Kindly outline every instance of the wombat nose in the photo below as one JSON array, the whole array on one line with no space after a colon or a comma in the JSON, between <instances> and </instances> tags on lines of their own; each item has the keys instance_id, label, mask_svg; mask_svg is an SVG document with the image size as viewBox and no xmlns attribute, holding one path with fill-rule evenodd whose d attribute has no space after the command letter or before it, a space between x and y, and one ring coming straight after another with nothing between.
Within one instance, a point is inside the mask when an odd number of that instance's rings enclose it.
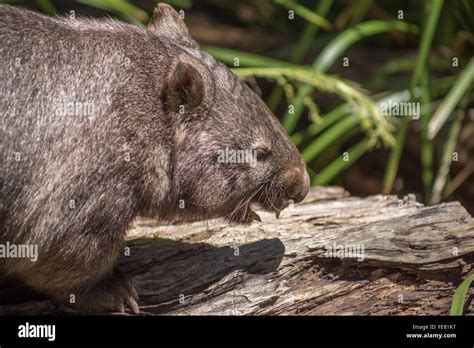
<instances>
[{"instance_id":1,"label":"wombat nose","mask_svg":"<svg viewBox=\"0 0 474 348\"><path fill-rule=\"evenodd\" d=\"M305 169L293 168L284 174L284 182L286 186L286 197L289 199L294 201L294 203L298 203L302 201L306 196L309 190L310 184L310 179L308 174Z\"/></svg>"}]
</instances>

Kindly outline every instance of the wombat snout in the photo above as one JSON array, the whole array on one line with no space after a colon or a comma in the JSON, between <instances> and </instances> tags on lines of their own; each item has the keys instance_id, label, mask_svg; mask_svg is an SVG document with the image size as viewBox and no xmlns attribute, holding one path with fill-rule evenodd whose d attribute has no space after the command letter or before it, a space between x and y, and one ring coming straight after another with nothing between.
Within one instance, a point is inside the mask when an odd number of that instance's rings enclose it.
<instances>
[{"instance_id":1,"label":"wombat snout","mask_svg":"<svg viewBox=\"0 0 474 348\"><path fill-rule=\"evenodd\" d=\"M306 196L309 190L310 184L310 179L308 174L305 168L294 167L287 171L283 175L283 182L286 189L285 195L287 199L291 200L295 203L301 202Z\"/></svg>"}]
</instances>

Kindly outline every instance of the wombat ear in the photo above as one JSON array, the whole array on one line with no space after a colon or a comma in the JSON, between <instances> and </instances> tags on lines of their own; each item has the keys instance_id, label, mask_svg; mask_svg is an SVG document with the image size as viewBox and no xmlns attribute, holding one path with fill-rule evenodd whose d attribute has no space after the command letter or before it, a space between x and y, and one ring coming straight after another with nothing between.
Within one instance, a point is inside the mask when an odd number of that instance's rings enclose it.
<instances>
[{"instance_id":1,"label":"wombat ear","mask_svg":"<svg viewBox=\"0 0 474 348\"><path fill-rule=\"evenodd\" d=\"M161 96L163 103L166 112L171 112L181 115L181 119L189 118L190 115L193 118L206 114L212 103L214 91L214 82L209 71L203 64L193 57L186 54L181 54L177 60L169 73Z\"/></svg>"},{"instance_id":2,"label":"wombat ear","mask_svg":"<svg viewBox=\"0 0 474 348\"><path fill-rule=\"evenodd\" d=\"M169 4L159 3L155 8L153 12L153 18L148 27L147 28L158 35L164 36L177 41L183 42L189 46L197 46L197 43L192 39L186 26L183 20L180 16Z\"/></svg>"}]
</instances>

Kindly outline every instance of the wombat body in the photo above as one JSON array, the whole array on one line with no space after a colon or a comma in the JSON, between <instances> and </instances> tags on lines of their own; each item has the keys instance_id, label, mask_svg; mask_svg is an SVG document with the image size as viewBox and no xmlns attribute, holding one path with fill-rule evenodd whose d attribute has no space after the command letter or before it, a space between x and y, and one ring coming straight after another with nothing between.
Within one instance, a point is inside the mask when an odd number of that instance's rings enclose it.
<instances>
[{"instance_id":1,"label":"wombat body","mask_svg":"<svg viewBox=\"0 0 474 348\"><path fill-rule=\"evenodd\" d=\"M254 215L250 208L251 203L278 213L288 205L288 200L301 201L307 193L309 182L303 161L277 120L256 95L224 66L199 49L176 12L168 5L157 5L152 25L145 29L110 20L106 21L52 18L7 6L0 6L0 123L0 244L33 245L38 246L38 259L34 262L26 258L4 258L0 264L0 274L19 278L30 287L59 301L67 301L73 293L77 302L70 304L81 310L122 310L126 304L138 312L137 295L131 282L114 267L122 248L125 232L136 215L151 215L163 221L191 221L220 217L236 223L249 223ZM218 161L224 151L251 151L253 162Z\"/></svg>"}]
</instances>

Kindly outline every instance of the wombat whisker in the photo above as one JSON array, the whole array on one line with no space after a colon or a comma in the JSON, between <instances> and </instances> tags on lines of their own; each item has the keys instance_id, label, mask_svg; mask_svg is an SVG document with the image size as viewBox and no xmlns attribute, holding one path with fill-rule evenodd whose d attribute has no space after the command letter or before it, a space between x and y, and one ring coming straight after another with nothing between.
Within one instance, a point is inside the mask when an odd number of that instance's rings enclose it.
<instances>
[{"instance_id":1,"label":"wombat whisker","mask_svg":"<svg viewBox=\"0 0 474 348\"><path fill-rule=\"evenodd\" d=\"M267 186L265 190L265 200L268 204L270 206L276 210L280 210L272 203L277 200L278 196L281 191L281 187L277 187L276 191L274 188L275 183L276 185L276 177L273 177L272 182L271 180L270 185Z\"/></svg>"},{"instance_id":2,"label":"wombat whisker","mask_svg":"<svg viewBox=\"0 0 474 348\"><path fill-rule=\"evenodd\" d=\"M246 199L242 199L239 203L233 210L230 214L231 216L235 216L243 207L245 209L244 212L245 213L248 207L248 205L251 200L256 194L258 191L258 189L255 193L248 198Z\"/></svg>"},{"instance_id":3,"label":"wombat whisker","mask_svg":"<svg viewBox=\"0 0 474 348\"><path fill-rule=\"evenodd\" d=\"M244 210L241 215L243 220L245 216L250 202L259 192L264 186L260 186L254 193L247 198L246 199L242 199L239 203L226 217L230 218L232 220L239 211L243 208L244 208Z\"/></svg>"}]
</instances>

